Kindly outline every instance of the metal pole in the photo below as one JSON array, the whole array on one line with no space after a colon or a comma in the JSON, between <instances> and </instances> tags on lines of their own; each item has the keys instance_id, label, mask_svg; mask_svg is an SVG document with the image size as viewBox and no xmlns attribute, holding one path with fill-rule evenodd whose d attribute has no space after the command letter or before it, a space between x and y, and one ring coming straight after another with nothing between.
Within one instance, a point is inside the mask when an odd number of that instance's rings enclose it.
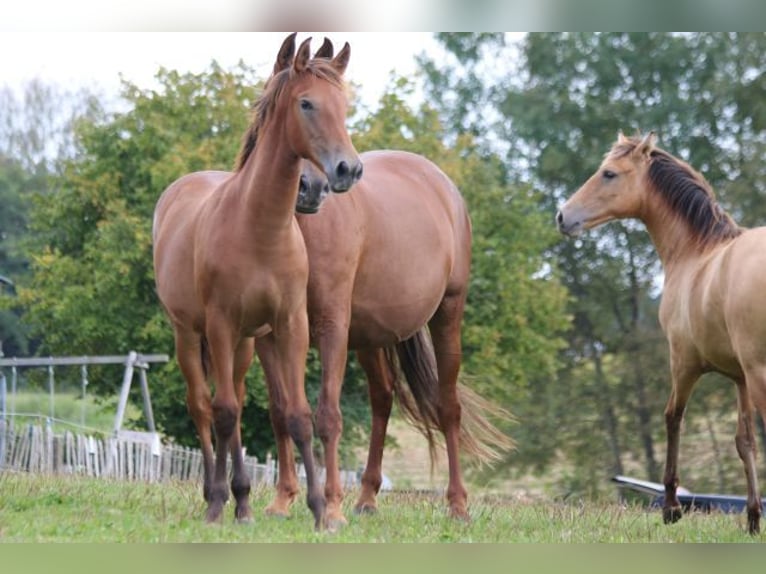
<instances>
[{"instance_id":1,"label":"metal pole","mask_svg":"<svg viewBox=\"0 0 766 574\"><path fill-rule=\"evenodd\" d=\"M4 467L5 463L7 424L6 412L7 398L7 380L4 372L0 372L0 469Z\"/></svg>"},{"instance_id":2,"label":"metal pole","mask_svg":"<svg viewBox=\"0 0 766 574\"><path fill-rule=\"evenodd\" d=\"M81 368L82 394L81 419L81 426L85 428L86 412L86 389L88 385L88 374L87 365L82 365Z\"/></svg>"},{"instance_id":3,"label":"metal pole","mask_svg":"<svg viewBox=\"0 0 766 574\"><path fill-rule=\"evenodd\" d=\"M52 365L48 366L49 382L49 416L52 420L55 415L55 384L54 369Z\"/></svg>"},{"instance_id":4,"label":"metal pole","mask_svg":"<svg viewBox=\"0 0 766 574\"><path fill-rule=\"evenodd\" d=\"M144 407L144 411L148 427L150 432L156 432L155 424L147 379L146 372L147 365L143 365L139 370L141 388L143 397Z\"/></svg>"},{"instance_id":5,"label":"metal pole","mask_svg":"<svg viewBox=\"0 0 766 574\"><path fill-rule=\"evenodd\" d=\"M16 412L16 405L17 383L17 370L15 366L11 368L11 417L15 416Z\"/></svg>"},{"instance_id":6,"label":"metal pole","mask_svg":"<svg viewBox=\"0 0 766 574\"><path fill-rule=\"evenodd\" d=\"M120 431L126 408L129 396L129 393L133 375L134 366L137 359L137 354L135 351L131 351L128 356L125 365L125 369L122 387L119 400L117 412L115 418L114 427L113 431L116 436Z\"/></svg>"}]
</instances>

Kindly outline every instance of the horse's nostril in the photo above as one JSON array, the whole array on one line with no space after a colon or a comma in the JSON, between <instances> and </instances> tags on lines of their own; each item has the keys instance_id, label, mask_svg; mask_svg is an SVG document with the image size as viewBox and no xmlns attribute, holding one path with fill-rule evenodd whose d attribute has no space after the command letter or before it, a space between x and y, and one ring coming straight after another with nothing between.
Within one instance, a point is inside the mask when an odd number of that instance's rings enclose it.
<instances>
[{"instance_id":1,"label":"horse's nostril","mask_svg":"<svg viewBox=\"0 0 766 574\"><path fill-rule=\"evenodd\" d=\"M338 165L336 169L336 175L341 178L345 177L350 173L350 169L348 163L342 160Z\"/></svg>"},{"instance_id":2,"label":"horse's nostril","mask_svg":"<svg viewBox=\"0 0 766 574\"><path fill-rule=\"evenodd\" d=\"M563 215L561 211L558 211L555 218L557 225L560 226L563 224L563 219L564 221Z\"/></svg>"},{"instance_id":3,"label":"horse's nostril","mask_svg":"<svg viewBox=\"0 0 766 574\"><path fill-rule=\"evenodd\" d=\"M363 172L363 163L359 162L356 167L354 176L355 180L357 180L361 179Z\"/></svg>"},{"instance_id":4,"label":"horse's nostril","mask_svg":"<svg viewBox=\"0 0 766 574\"><path fill-rule=\"evenodd\" d=\"M301 175L300 177L299 184L299 191L304 192L309 189L309 183L308 179L305 175Z\"/></svg>"}]
</instances>

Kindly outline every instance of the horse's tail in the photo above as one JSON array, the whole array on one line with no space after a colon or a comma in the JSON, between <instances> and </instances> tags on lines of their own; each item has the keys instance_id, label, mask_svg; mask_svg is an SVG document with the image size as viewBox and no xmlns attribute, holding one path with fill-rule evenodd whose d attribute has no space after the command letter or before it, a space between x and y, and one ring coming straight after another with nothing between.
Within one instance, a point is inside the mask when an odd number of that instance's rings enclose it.
<instances>
[{"instance_id":1,"label":"horse's tail","mask_svg":"<svg viewBox=\"0 0 766 574\"><path fill-rule=\"evenodd\" d=\"M435 462L437 441L435 432L440 430L438 413L439 397L439 386L434 352L427 329L423 328L410 338L385 351L393 377L393 384L398 403L405 416L427 439L432 466ZM514 442L493 424L489 419L512 420L510 413L458 382L458 397L461 407L460 445L462 450L481 464L488 464L501 460L503 453L514 448ZM406 388L399 377L394 354L398 360L398 366L407 382Z\"/></svg>"}]
</instances>

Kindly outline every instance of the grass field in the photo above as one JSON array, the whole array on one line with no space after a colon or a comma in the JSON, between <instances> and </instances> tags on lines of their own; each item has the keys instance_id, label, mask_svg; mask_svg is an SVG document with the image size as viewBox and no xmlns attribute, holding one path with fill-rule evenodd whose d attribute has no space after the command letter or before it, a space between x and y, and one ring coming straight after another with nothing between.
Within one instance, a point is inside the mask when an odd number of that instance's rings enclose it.
<instances>
[{"instance_id":1,"label":"grass field","mask_svg":"<svg viewBox=\"0 0 766 574\"><path fill-rule=\"evenodd\" d=\"M471 501L472 522L465 524L448 519L442 495L391 492L381 495L378 515L356 517L351 510L356 493L349 491L345 504L349 524L337 533L313 532L311 516L302 499L294 507L291 519L266 518L263 511L271 496L271 489L257 489L251 495L256 520L250 525L234 525L231 505L227 506L224 524L207 525L203 523L204 506L199 485L187 483L155 484L116 482L78 477L54 477L5 472L0 474L0 542L128 542L137 543L190 542L313 542L342 543L415 542L419 543L472 542L521 542L544 543L603 542L760 542L762 537L751 537L745 533L744 515L689 514L677 524L665 526L658 511L614 504L559 503L550 501L515 501L473 493Z\"/></svg>"}]
</instances>

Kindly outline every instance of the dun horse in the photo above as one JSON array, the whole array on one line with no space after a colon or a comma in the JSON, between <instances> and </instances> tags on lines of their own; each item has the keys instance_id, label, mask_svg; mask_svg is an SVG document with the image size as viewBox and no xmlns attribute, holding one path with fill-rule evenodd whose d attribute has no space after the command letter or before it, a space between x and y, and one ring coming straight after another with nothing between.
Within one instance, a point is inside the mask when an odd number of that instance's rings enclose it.
<instances>
[{"instance_id":1,"label":"dun horse","mask_svg":"<svg viewBox=\"0 0 766 574\"><path fill-rule=\"evenodd\" d=\"M294 215L303 157L322 169L333 191L347 191L361 175L362 166L345 128L347 101L342 77L351 52L348 43L333 60L311 60L308 39L295 51L295 34L285 40L276 59L275 72L256 105L254 120L245 137L236 172L198 172L184 176L169 186L158 201L154 218L154 265L158 295L174 327L177 360L187 383L187 405L201 440L204 462L204 495L208 504L206 520L219 521L228 495L226 468L227 451L231 453L233 474L230 486L236 500L235 517L242 522L252 519L248 498L250 483L243 466L240 432L241 405L244 398L244 377L253 357L253 337L267 341L274 354L270 365L283 410L279 416L301 453L307 474L308 501L318 529L323 525L325 502L318 480L311 447L313 433L310 407L305 395L304 372L309 338L306 305L308 262L304 241ZM212 401L206 379L209 366L216 389ZM211 444L211 422L215 432L215 461Z\"/></svg>"},{"instance_id":2,"label":"dun horse","mask_svg":"<svg viewBox=\"0 0 766 574\"><path fill-rule=\"evenodd\" d=\"M665 411L667 434L667 452L663 517L666 523L678 521L683 513L677 497L679 440L680 427L688 399L697 380L704 373L714 371L727 375L735 384L738 400L738 424L735 443L746 474L748 528L751 535L760 531L761 504L755 462L756 449L752 415L753 405L766 417L766 307L762 301L766 284L766 228L745 229L737 226L715 201L713 192L702 176L685 163L655 147L653 133L641 138L627 138L620 135L598 170L563 206L556 216L559 231L570 236L614 219L637 218L645 224L662 262L665 280L660 311L660 321L669 343L672 389Z\"/></svg>"},{"instance_id":3,"label":"dun horse","mask_svg":"<svg viewBox=\"0 0 766 574\"><path fill-rule=\"evenodd\" d=\"M483 415L491 406L456 383L461 360L461 325L467 293L471 250L471 226L463 199L451 180L429 160L408 152L378 151L361 154L366 174L349 195L335 195L323 203L318 215L298 215L309 257L308 307L312 345L318 348L322 369L322 382L315 424L325 450L327 514L328 524L337 526L347 522L341 510L342 492L337 454L342 427L340 396L348 349L355 350L368 379L372 416L370 451L355 511L374 511L381 482L383 446L394 393L407 413L428 438L433 454L433 430L440 429L445 436L449 465L448 499L451 516L468 519L466 490L462 480L458 451L459 443L469 452L485 460L496 454L494 447L510 448L512 442L491 426ZM273 417L279 455L279 479L276 496L267 511L285 516L298 488L286 424ZM304 172L314 193L300 194L297 211L314 213L320 203L318 181L307 165ZM273 352L267 339L255 343L268 380L273 380ZM406 393L397 376L397 357L412 393Z\"/></svg>"}]
</instances>

